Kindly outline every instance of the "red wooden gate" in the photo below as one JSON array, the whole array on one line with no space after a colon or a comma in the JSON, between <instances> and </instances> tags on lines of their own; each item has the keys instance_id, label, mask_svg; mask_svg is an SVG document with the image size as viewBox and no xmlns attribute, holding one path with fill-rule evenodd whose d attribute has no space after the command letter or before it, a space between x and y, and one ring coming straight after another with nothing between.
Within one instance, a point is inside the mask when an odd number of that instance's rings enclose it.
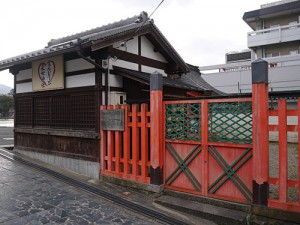
<instances>
[{"instance_id":1,"label":"red wooden gate","mask_svg":"<svg viewBox=\"0 0 300 225\"><path fill-rule=\"evenodd\" d=\"M184 101L164 101L165 115L165 187L171 189L200 195L223 199L250 203L252 200L252 98L238 98L234 99L215 99Z\"/></svg>"}]
</instances>

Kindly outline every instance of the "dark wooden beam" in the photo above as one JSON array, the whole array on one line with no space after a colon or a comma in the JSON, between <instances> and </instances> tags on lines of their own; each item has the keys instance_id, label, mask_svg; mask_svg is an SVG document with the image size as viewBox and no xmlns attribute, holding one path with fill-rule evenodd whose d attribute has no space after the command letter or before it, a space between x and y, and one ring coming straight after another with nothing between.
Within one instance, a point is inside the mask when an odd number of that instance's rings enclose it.
<instances>
[{"instance_id":1,"label":"dark wooden beam","mask_svg":"<svg viewBox=\"0 0 300 225\"><path fill-rule=\"evenodd\" d=\"M115 56L119 59L122 60L134 63L143 65L160 69L164 70L168 70L168 64L163 62L145 57L141 56L131 53L119 50L114 48L110 48L109 51L112 57Z\"/></svg>"},{"instance_id":2,"label":"dark wooden beam","mask_svg":"<svg viewBox=\"0 0 300 225\"><path fill-rule=\"evenodd\" d=\"M65 76L67 77L69 76L82 75L95 72L97 70L94 68L90 68L92 69L87 69L75 71L69 72L65 72Z\"/></svg>"},{"instance_id":3,"label":"dark wooden beam","mask_svg":"<svg viewBox=\"0 0 300 225\"><path fill-rule=\"evenodd\" d=\"M15 81L15 84L20 84L25 83L32 82L32 79L23 79L25 80Z\"/></svg>"},{"instance_id":4,"label":"dark wooden beam","mask_svg":"<svg viewBox=\"0 0 300 225\"><path fill-rule=\"evenodd\" d=\"M142 46L141 41L141 36L138 36L138 55L141 56L141 50ZM140 71L142 71L142 67L141 64L138 64L138 71L142 72Z\"/></svg>"}]
</instances>

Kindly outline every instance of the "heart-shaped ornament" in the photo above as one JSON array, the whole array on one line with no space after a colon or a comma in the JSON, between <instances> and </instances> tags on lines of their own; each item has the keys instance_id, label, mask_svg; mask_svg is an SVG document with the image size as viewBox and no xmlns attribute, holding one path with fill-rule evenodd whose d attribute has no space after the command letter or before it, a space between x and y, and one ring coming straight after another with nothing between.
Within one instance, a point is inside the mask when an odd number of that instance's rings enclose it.
<instances>
[{"instance_id":1,"label":"heart-shaped ornament","mask_svg":"<svg viewBox=\"0 0 300 225\"><path fill-rule=\"evenodd\" d=\"M49 60L50 61L40 63L38 67L38 71L39 77L42 83L41 84L42 87L50 86L55 73L55 63L53 61Z\"/></svg>"}]
</instances>

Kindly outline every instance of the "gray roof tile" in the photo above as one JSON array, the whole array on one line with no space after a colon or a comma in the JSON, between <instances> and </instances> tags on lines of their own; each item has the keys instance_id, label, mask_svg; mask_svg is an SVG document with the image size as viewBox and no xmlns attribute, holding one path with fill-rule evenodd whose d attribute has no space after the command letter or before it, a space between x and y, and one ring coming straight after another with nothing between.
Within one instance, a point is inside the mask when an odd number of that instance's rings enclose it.
<instances>
[{"instance_id":1,"label":"gray roof tile","mask_svg":"<svg viewBox=\"0 0 300 225\"><path fill-rule=\"evenodd\" d=\"M156 36L156 39L160 39L160 43L168 50L169 54L173 57L174 61L178 64L182 71L186 71L188 70L187 66L184 61L160 31L154 24L154 23L151 19L150 21L146 12L142 12L141 14L133 17L96 28L57 39L53 39L48 42L48 46L42 49L21 55L10 58L0 61L0 71L12 67L12 66L45 58L69 52L75 51L75 47L79 44L83 44L87 47L97 43L105 40L114 38L116 36L126 34L126 33L134 35L139 27L142 25L147 26L147 25L151 28L151 32L154 32Z\"/></svg>"},{"instance_id":2,"label":"gray roof tile","mask_svg":"<svg viewBox=\"0 0 300 225\"><path fill-rule=\"evenodd\" d=\"M181 82L189 84L197 87L202 89L206 91L211 91L213 95L225 95L225 93L220 91L212 86L203 79L200 72L198 67L191 65L188 64L189 68L189 72L185 74L182 74L180 78L178 78Z\"/></svg>"},{"instance_id":3,"label":"gray roof tile","mask_svg":"<svg viewBox=\"0 0 300 225\"><path fill-rule=\"evenodd\" d=\"M113 66L113 73L119 75L139 80L149 85L150 83L150 73L141 72L133 70L123 68L115 66ZM166 86L178 88L188 90L202 92L206 90L201 87L193 85L193 84L186 83L182 81L179 79L172 79L165 77L163 77L163 85Z\"/></svg>"},{"instance_id":4,"label":"gray roof tile","mask_svg":"<svg viewBox=\"0 0 300 225\"><path fill-rule=\"evenodd\" d=\"M30 62L31 61L39 59L48 57L48 54L57 52L58 53L64 52L74 48L78 42L78 37L83 42L87 42L97 40L103 38L107 38L120 33L130 30L135 29L141 25L141 23L148 19L147 13L143 11L140 15L136 16L110 24L100 27L86 31L64 37L56 39L52 39L52 40L48 42L48 46L42 49L27 53L0 61L0 70L7 69L12 66L19 63L23 63L27 62L27 58Z\"/></svg>"}]
</instances>

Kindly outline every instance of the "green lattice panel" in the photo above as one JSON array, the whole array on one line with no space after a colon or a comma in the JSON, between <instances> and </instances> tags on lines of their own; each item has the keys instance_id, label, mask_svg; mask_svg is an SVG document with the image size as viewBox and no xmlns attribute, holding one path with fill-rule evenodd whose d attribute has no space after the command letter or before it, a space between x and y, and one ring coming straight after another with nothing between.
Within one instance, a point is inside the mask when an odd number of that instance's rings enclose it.
<instances>
[{"instance_id":1,"label":"green lattice panel","mask_svg":"<svg viewBox=\"0 0 300 225\"><path fill-rule=\"evenodd\" d=\"M236 143L243 143L247 144L252 143L252 102L232 102L228 103L224 103L211 103L208 105L209 109L209 119L208 123L209 129L209 141L217 142Z\"/></svg>"},{"instance_id":2,"label":"green lattice panel","mask_svg":"<svg viewBox=\"0 0 300 225\"><path fill-rule=\"evenodd\" d=\"M179 140L190 140L197 141L201 140L201 104L167 104L166 107L166 128L165 126L166 139Z\"/></svg>"}]
</instances>

